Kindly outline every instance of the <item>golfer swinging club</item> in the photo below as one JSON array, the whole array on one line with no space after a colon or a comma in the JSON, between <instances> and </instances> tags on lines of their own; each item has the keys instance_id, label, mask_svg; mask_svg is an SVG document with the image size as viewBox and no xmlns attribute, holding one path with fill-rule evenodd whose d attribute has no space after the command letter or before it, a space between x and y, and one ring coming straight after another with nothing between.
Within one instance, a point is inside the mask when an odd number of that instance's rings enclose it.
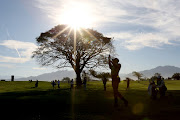
<instances>
[{"instance_id":1,"label":"golfer swinging club","mask_svg":"<svg viewBox=\"0 0 180 120\"><path fill-rule=\"evenodd\" d=\"M111 70L112 84L114 95L114 107L118 107L118 97L122 100L124 101L125 106L128 106L128 102L118 91L118 86L120 81L119 72L121 68L121 64L117 63L119 62L119 59L117 58L115 58L111 60L111 57L110 54L108 59L109 61L109 67Z\"/></svg>"}]
</instances>

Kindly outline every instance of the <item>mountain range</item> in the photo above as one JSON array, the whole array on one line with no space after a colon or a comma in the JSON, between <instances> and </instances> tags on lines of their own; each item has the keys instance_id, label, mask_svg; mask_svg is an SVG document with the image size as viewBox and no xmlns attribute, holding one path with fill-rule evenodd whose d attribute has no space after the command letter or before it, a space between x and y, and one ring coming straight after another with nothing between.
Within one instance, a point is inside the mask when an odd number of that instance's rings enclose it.
<instances>
[{"instance_id":1,"label":"mountain range","mask_svg":"<svg viewBox=\"0 0 180 120\"><path fill-rule=\"evenodd\" d=\"M142 73L144 78L150 78L156 73L160 73L162 77L166 78L171 77L173 77L171 76L175 73L180 73L180 68L179 67L171 66L159 66L155 68L149 70L139 71L139 73ZM137 78L132 75L132 73L128 74L122 75L122 79L125 79L125 77L128 77L136 80Z\"/></svg>"},{"instance_id":2,"label":"mountain range","mask_svg":"<svg viewBox=\"0 0 180 120\"><path fill-rule=\"evenodd\" d=\"M74 71L62 70L61 70L54 72L50 73L46 73L41 75L36 76L32 76L24 78L19 78L15 76L15 81L26 81L31 80L48 81L57 80L61 80L65 77L67 77L71 78L71 79L76 77L76 75ZM137 71L143 74L143 77L149 78L153 76L156 73L160 73L164 78L173 77L171 76L175 73L180 73L180 69L179 67L171 66L158 66L158 67L148 70L141 71ZM131 74L133 73L128 73L130 74L120 74L120 76L122 80L126 78L127 77L131 78L135 80L138 79ZM5 79L7 78L2 78Z\"/></svg>"}]
</instances>

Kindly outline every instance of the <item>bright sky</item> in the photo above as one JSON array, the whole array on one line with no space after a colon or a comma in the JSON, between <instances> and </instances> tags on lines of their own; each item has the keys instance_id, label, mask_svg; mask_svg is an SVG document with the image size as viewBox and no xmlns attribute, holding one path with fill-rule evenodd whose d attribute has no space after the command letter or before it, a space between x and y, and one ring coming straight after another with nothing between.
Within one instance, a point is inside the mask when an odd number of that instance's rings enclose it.
<instances>
[{"instance_id":1,"label":"bright sky","mask_svg":"<svg viewBox=\"0 0 180 120\"><path fill-rule=\"evenodd\" d=\"M158 66L171 65L178 67L180 67L180 57L179 53L180 49L180 1L176 0L102 0L31 0L1 0L0 3L0 70L0 76L8 76L12 75L21 76L35 76L44 73L56 71L56 69L41 67L35 61L31 59L31 52L37 47L35 38L39 36L41 32L44 32L59 24L67 23L73 25L72 20L79 22L79 26L89 27L97 30L107 36L114 37L114 44L116 48L117 56L119 58L122 65L121 73L129 73L133 71L139 71L153 68Z\"/></svg>"}]
</instances>

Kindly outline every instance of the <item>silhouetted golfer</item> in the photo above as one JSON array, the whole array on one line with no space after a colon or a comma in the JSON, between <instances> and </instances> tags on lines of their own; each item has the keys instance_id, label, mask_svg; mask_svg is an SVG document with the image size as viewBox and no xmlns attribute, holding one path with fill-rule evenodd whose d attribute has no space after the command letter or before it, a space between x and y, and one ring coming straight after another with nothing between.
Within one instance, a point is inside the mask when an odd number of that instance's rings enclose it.
<instances>
[{"instance_id":1,"label":"silhouetted golfer","mask_svg":"<svg viewBox=\"0 0 180 120\"><path fill-rule=\"evenodd\" d=\"M125 105L128 106L128 102L118 91L118 86L120 81L119 72L121 68L121 64L117 63L119 62L119 59L116 58L111 60L110 55L109 56L109 67L111 70L112 84L113 89L114 93L114 106L117 107L118 107L118 97L122 100L123 100Z\"/></svg>"}]
</instances>

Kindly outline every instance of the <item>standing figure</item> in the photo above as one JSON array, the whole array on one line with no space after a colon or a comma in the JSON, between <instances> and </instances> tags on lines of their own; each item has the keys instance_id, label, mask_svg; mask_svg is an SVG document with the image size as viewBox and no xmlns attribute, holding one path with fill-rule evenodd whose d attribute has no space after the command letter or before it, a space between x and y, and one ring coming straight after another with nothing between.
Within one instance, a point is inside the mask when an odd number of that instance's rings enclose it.
<instances>
[{"instance_id":1,"label":"standing figure","mask_svg":"<svg viewBox=\"0 0 180 120\"><path fill-rule=\"evenodd\" d=\"M56 85L55 81L53 80L51 84L52 84L53 88L54 89L55 89L55 85Z\"/></svg>"},{"instance_id":2,"label":"standing figure","mask_svg":"<svg viewBox=\"0 0 180 120\"><path fill-rule=\"evenodd\" d=\"M121 64L117 63L119 62L119 59L117 58L115 58L111 60L110 55L109 56L109 67L111 70L112 84L113 89L114 93L114 106L117 107L118 107L118 96L122 101L123 99L124 104L127 106L128 106L128 102L120 93L119 91L118 93L118 86L120 81L119 72L121 68Z\"/></svg>"},{"instance_id":3,"label":"standing figure","mask_svg":"<svg viewBox=\"0 0 180 120\"><path fill-rule=\"evenodd\" d=\"M157 97L157 93L156 86L154 80L150 81L150 83L148 87L148 92L150 96L152 99L156 99Z\"/></svg>"},{"instance_id":4,"label":"standing figure","mask_svg":"<svg viewBox=\"0 0 180 120\"><path fill-rule=\"evenodd\" d=\"M58 80L58 88L60 88L60 80Z\"/></svg>"},{"instance_id":5,"label":"standing figure","mask_svg":"<svg viewBox=\"0 0 180 120\"><path fill-rule=\"evenodd\" d=\"M104 89L104 91L106 91L106 87L107 79L104 75L103 79Z\"/></svg>"},{"instance_id":6,"label":"standing figure","mask_svg":"<svg viewBox=\"0 0 180 120\"><path fill-rule=\"evenodd\" d=\"M38 80L36 80L35 87L36 89L38 86Z\"/></svg>"},{"instance_id":7,"label":"standing figure","mask_svg":"<svg viewBox=\"0 0 180 120\"><path fill-rule=\"evenodd\" d=\"M130 80L130 78L126 78L127 82L127 86L126 90L130 89L129 88Z\"/></svg>"},{"instance_id":8,"label":"standing figure","mask_svg":"<svg viewBox=\"0 0 180 120\"><path fill-rule=\"evenodd\" d=\"M73 87L73 78L70 82L71 86L70 87L71 90Z\"/></svg>"},{"instance_id":9,"label":"standing figure","mask_svg":"<svg viewBox=\"0 0 180 120\"><path fill-rule=\"evenodd\" d=\"M87 77L85 76L83 81L84 89L85 91L86 89L87 81Z\"/></svg>"},{"instance_id":10,"label":"standing figure","mask_svg":"<svg viewBox=\"0 0 180 120\"><path fill-rule=\"evenodd\" d=\"M162 80L161 76L158 76L157 79L157 86L155 86L159 88L160 97L166 96L165 95L166 90L167 92L167 87L165 85L164 80Z\"/></svg>"}]
</instances>

